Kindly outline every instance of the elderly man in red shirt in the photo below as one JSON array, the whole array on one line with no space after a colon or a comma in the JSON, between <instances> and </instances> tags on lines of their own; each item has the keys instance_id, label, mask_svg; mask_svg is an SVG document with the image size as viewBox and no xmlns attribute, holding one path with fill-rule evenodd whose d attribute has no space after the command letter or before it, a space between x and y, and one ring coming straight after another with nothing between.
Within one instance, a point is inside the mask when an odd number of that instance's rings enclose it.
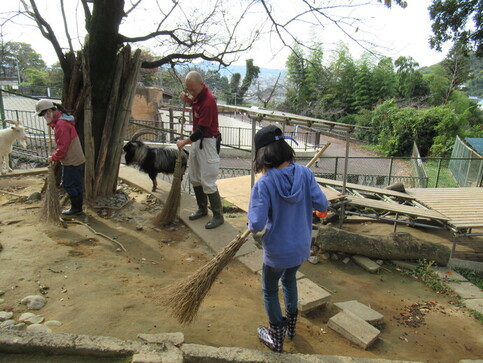
<instances>
[{"instance_id":1,"label":"elderly man in red shirt","mask_svg":"<svg viewBox=\"0 0 483 363\"><path fill-rule=\"evenodd\" d=\"M216 183L219 172L219 142L220 134L218 128L218 111L216 102L211 92L204 83L200 74L195 71L191 71L186 75L185 80L186 88L191 97L187 93L182 93L181 97L183 101L192 106L193 122L193 132L189 138L177 140L177 145L181 150L185 145L191 144L190 154L188 164L190 180L193 186L198 206L198 210L193 213L189 216L189 220L195 220L208 215L208 198L213 213L213 217L204 227L210 229L217 227L224 223L223 210L220 195Z\"/></svg>"}]
</instances>

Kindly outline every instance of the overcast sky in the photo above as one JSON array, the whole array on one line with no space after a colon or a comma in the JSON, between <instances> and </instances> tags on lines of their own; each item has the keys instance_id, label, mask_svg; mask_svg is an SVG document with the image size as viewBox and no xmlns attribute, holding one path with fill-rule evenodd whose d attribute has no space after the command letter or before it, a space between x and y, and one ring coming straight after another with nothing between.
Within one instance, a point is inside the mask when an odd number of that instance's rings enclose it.
<instances>
[{"instance_id":1,"label":"overcast sky","mask_svg":"<svg viewBox=\"0 0 483 363\"><path fill-rule=\"evenodd\" d=\"M395 59L401 56L412 56L422 66L427 66L441 61L446 54L429 49L428 39L431 34L431 24L427 8L431 4L431 0L407 0L408 6L406 10L394 5L392 9L388 9L381 5L370 5L359 8L353 15L364 18L364 24L356 34L355 29L350 29L351 35L376 43L379 47L372 50ZM252 51L243 54L235 64L245 64L245 59L253 58L256 65L268 68L284 68L289 51L283 48L279 40L273 36L264 38L257 43ZM316 40L322 43L326 55L339 43L343 42L347 44L354 58L359 58L364 49L333 28L325 27L302 26L298 24L296 31L304 42ZM48 66L57 61L51 44L41 36L39 30L32 26L16 26L12 24L7 24L1 28L4 35L4 40L9 40L30 43L35 51L42 55ZM83 10L79 7L68 10L68 15L70 20L71 36L75 37L78 29L81 33L83 24L75 22L75 16L76 9L81 15ZM43 14L52 13L53 8L58 7L59 2L54 0L37 0L40 10ZM17 9L20 4L15 0L0 0L0 12ZM279 4L283 14L290 13L290 6L295 3L291 0L277 0L270 3ZM149 22L145 19L139 19L133 24L138 29ZM80 40L74 41L74 47L80 47ZM73 4L78 2L69 0L65 2ZM197 0L198 4L204 0Z\"/></svg>"}]
</instances>

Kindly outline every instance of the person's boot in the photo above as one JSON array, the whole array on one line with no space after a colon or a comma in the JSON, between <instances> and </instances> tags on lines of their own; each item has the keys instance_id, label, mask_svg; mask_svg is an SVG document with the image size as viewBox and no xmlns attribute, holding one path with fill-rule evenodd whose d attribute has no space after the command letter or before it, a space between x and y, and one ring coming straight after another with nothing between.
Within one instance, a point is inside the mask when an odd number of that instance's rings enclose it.
<instances>
[{"instance_id":1,"label":"person's boot","mask_svg":"<svg viewBox=\"0 0 483 363\"><path fill-rule=\"evenodd\" d=\"M208 201L207 195L203 192L203 187L201 186L195 186L193 187L195 194L196 199L198 206L198 210L193 213L189 215L189 220L195 220L207 215L208 211L207 207Z\"/></svg>"},{"instance_id":2,"label":"person's boot","mask_svg":"<svg viewBox=\"0 0 483 363\"><path fill-rule=\"evenodd\" d=\"M276 352L281 353L283 349L283 344L286 331L286 327L283 325L277 325L270 323L268 328L266 327L258 327L257 331L260 341L273 351Z\"/></svg>"},{"instance_id":3,"label":"person's boot","mask_svg":"<svg viewBox=\"0 0 483 363\"><path fill-rule=\"evenodd\" d=\"M221 199L219 192L218 190L217 192L210 194L208 194L208 196L210 203L211 208L213 213L213 217L205 226L206 229L212 229L217 227L223 224L224 223L223 210Z\"/></svg>"},{"instance_id":4,"label":"person's boot","mask_svg":"<svg viewBox=\"0 0 483 363\"><path fill-rule=\"evenodd\" d=\"M83 196L82 194L77 196L73 196L69 195L71 202L71 208L67 210L62 211L62 215L67 216L77 215L82 213L83 212L82 208L83 204Z\"/></svg>"},{"instance_id":5,"label":"person's boot","mask_svg":"<svg viewBox=\"0 0 483 363\"><path fill-rule=\"evenodd\" d=\"M286 310L287 320L287 326L286 333L287 337L291 340L293 340L296 334L296 330L295 332L296 327L298 312L298 311L294 314L292 314L287 311Z\"/></svg>"}]
</instances>

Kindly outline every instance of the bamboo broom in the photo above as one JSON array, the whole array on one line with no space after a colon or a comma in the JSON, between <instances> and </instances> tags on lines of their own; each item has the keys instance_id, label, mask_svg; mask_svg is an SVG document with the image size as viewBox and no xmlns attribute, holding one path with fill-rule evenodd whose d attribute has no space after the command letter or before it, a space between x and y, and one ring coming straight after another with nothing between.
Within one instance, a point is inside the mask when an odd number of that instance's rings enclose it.
<instances>
[{"instance_id":1,"label":"bamboo broom","mask_svg":"<svg viewBox=\"0 0 483 363\"><path fill-rule=\"evenodd\" d=\"M201 303L219 274L235 255L247 239L251 232L248 228L243 233L238 235L211 260L191 275L166 287L163 291L164 295L161 301L170 309L172 313L181 324L190 324L196 316ZM318 159L325 149L321 148L306 166L310 168Z\"/></svg>"},{"instance_id":2,"label":"bamboo broom","mask_svg":"<svg viewBox=\"0 0 483 363\"><path fill-rule=\"evenodd\" d=\"M60 219L61 211L59 197L55 173L55 162L51 161L48 166L48 173L46 187L45 197L40 211L41 213L40 217L41 221L45 222L52 225L63 225L61 218ZM52 143L51 128L49 125L49 156L52 152Z\"/></svg>"},{"instance_id":3,"label":"bamboo broom","mask_svg":"<svg viewBox=\"0 0 483 363\"><path fill-rule=\"evenodd\" d=\"M181 188L182 178L185 171L182 166L182 158L183 148L179 149L175 165L175 169L173 175L173 179L170 191L167 198L162 210L159 215L154 218L154 223L158 225L166 225L172 223L177 217L180 205L181 197ZM183 110L181 120L181 125L180 138L183 138L183 133L185 121L185 112L186 102L183 105Z\"/></svg>"}]
</instances>

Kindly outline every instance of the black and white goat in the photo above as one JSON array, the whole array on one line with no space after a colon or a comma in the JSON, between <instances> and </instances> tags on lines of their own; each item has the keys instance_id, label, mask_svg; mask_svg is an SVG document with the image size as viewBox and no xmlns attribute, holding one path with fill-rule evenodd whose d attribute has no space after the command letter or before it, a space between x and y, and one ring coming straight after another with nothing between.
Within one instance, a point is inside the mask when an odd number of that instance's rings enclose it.
<instances>
[{"instance_id":1,"label":"black and white goat","mask_svg":"<svg viewBox=\"0 0 483 363\"><path fill-rule=\"evenodd\" d=\"M172 146L153 148L145 144L141 141L131 140L122 148L125 152L125 157L126 165L130 165L133 164L138 166L140 170L148 174L153 183L152 191L156 191L157 187L157 182L156 178L158 173L173 174L175 170L176 161L178 154L178 149L176 146ZM187 167L188 152L183 150L181 162L184 174Z\"/></svg>"},{"instance_id":2,"label":"black and white goat","mask_svg":"<svg viewBox=\"0 0 483 363\"><path fill-rule=\"evenodd\" d=\"M4 165L8 172L12 171L8 163L8 156L12 151L12 147L14 142L18 139L23 148L27 147L26 141L27 137L25 133L25 127L18 121L8 120L4 121L14 124L7 128L0 131L0 170L3 175L4 173Z\"/></svg>"}]
</instances>

